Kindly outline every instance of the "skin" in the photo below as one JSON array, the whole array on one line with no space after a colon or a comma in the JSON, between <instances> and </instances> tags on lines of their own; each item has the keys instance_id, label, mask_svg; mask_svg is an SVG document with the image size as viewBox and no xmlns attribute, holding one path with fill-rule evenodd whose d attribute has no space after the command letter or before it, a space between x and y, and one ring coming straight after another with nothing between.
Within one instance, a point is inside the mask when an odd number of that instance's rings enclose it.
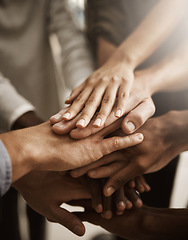
<instances>
[{"instance_id":1,"label":"skin","mask_svg":"<svg viewBox=\"0 0 188 240\"><path fill-rule=\"evenodd\" d=\"M76 170L72 172L72 176L77 177L88 172L88 175L93 178L110 177L104 188L104 194L109 197L116 190L130 180L135 177L142 174L153 172L157 171L162 168L166 165L176 156L180 153L188 149L188 111L179 111L181 112L172 111L160 117L156 118L149 119L139 130L144 136L144 141L140 145L133 147L114 153L113 153L97 162ZM123 133L121 132L115 134L122 135ZM124 129L123 122L121 127Z\"/></svg>"},{"instance_id":2,"label":"skin","mask_svg":"<svg viewBox=\"0 0 188 240\"><path fill-rule=\"evenodd\" d=\"M88 210L84 213L77 213L77 215L83 220L102 227L108 231L123 238L130 240L137 240L135 239L145 240L149 239L156 240L160 239L163 240L175 240L179 239L186 240L188 235L187 223L188 221L188 209L162 209L145 207L138 209L133 209L126 211L123 215L119 216L113 216L113 218L109 220L102 218L98 213L92 212Z\"/></svg>"},{"instance_id":3,"label":"skin","mask_svg":"<svg viewBox=\"0 0 188 240\"><path fill-rule=\"evenodd\" d=\"M49 122L42 123L43 124L33 127L2 134L1 133L0 138L4 144L10 156L13 170L12 177L12 183L29 172L33 170L65 171L85 165L97 160L106 154L123 148L128 147L132 144L138 144L143 140L143 136L139 134L125 137L113 137L110 139L104 139L104 137L117 128L119 124L109 127L86 139L79 140L79 141L72 139L69 135L57 136L51 130L51 126Z\"/></svg>"},{"instance_id":4,"label":"skin","mask_svg":"<svg viewBox=\"0 0 188 240\"><path fill-rule=\"evenodd\" d=\"M80 219L73 214L69 212L65 209L60 207L62 203L80 199L87 199L91 197L89 193L85 189L82 184L67 175L63 175L56 172L47 172L43 171L41 172L33 171L23 177L15 182L13 186L21 193L28 205L36 211L44 216L49 220L60 224L66 227L71 231L81 237L85 232L85 228Z\"/></svg>"},{"instance_id":5,"label":"skin","mask_svg":"<svg viewBox=\"0 0 188 240\"><path fill-rule=\"evenodd\" d=\"M180 21L185 12L186 2L185 0L180 1L174 0L173 2L168 0L163 0L158 3L150 12L130 36L123 42L105 63L105 64L92 74L86 81L73 91L66 103L71 104L70 108L66 112L63 116L63 119L68 120L72 119L83 109L82 113L77 122L77 127L83 128L87 126L100 104L101 104L99 112L93 125L97 127L103 126L111 111L117 97L117 105L115 108L115 116L118 118L125 114L126 108L134 81L134 72L135 68L152 54L167 38ZM160 14L160 22L158 17Z\"/></svg>"},{"instance_id":6,"label":"skin","mask_svg":"<svg viewBox=\"0 0 188 240\"><path fill-rule=\"evenodd\" d=\"M108 179L101 178L103 179L93 179L89 178L86 174L84 176L78 179L85 187L91 195L92 197L92 203L91 203L93 208L97 213L101 213L101 216L109 220L115 212L118 216L119 215L123 214L125 210L130 209L134 206L139 208L143 205L142 201L138 193L142 193L150 190L150 188L143 177L141 176L138 177L128 183L124 186L119 189L113 196L109 197L105 197L103 194L103 187Z\"/></svg>"}]
</instances>

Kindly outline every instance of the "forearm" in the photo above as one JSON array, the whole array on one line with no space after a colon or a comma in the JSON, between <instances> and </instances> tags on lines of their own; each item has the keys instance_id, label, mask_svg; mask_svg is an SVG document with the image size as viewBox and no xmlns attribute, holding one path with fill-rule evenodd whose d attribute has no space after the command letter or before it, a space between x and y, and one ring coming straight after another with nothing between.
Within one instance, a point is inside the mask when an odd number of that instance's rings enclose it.
<instances>
[{"instance_id":1,"label":"forearm","mask_svg":"<svg viewBox=\"0 0 188 240\"><path fill-rule=\"evenodd\" d=\"M187 239L188 233L187 223L188 221L188 210L186 209L163 209L151 208L147 208L144 210L143 217L143 227L146 237L145 235L144 239L151 239L156 240L160 239L163 240L182 239Z\"/></svg>"},{"instance_id":2,"label":"forearm","mask_svg":"<svg viewBox=\"0 0 188 240\"><path fill-rule=\"evenodd\" d=\"M34 159L29 156L32 156L32 154L28 154L36 150L31 148L33 147L28 143L27 139L27 135L28 133L22 130L16 130L18 131L14 131L6 133L0 135L0 139L3 143L9 155L11 161L12 169L12 178L11 183L13 183L20 178L26 174L34 169L35 165Z\"/></svg>"},{"instance_id":3,"label":"forearm","mask_svg":"<svg viewBox=\"0 0 188 240\"><path fill-rule=\"evenodd\" d=\"M188 62L188 44L186 43L185 43L176 51L172 54L166 57L159 62L148 68L143 70L140 72L145 78L151 95L157 92L164 91L173 91L182 90L186 88L188 88L188 67L187 69Z\"/></svg>"},{"instance_id":4,"label":"forearm","mask_svg":"<svg viewBox=\"0 0 188 240\"><path fill-rule=\"evenodd\" d=\"M161 0L150 12L135 30L129 36L120 46L117 50L113 55L114 60L123 62L127 63L134 69L154 52L167 38L173 30L177 25L184 14L185 13L186 5L187 4L185 0L180 1L176 0L172 1L168 0Z\"/></svg>"}]
</instances>

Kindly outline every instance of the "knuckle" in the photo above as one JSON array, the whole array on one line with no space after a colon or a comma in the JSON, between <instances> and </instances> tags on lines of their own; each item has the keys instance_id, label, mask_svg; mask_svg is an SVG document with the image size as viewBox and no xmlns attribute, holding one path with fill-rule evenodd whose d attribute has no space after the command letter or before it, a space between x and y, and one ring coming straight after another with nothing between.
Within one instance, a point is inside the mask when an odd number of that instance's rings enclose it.
<instances>
[{"instance_id":1,"label":"knuckle","mask_svg":"<svg viewBox=\"0 0 188 240\"><path fill-rule=\"evenodd\" d=\"M113 142L115 148L119 148L120 146L120 138L114 137Z\"/></svg>"},{"instance_id":2,"label":"knuckle","mask_svg":"<svg viewBox=\"0 0 188 240\"><path fill-rule=\"evenodd\" d=\"M109 96L105 96L102 101L102 103L107 104L112 104L113 102L112 98Z\"/></svg>"},{"instance_id":3,"label":"knuckle","mask_svg":"<svg viewBox=\"0 0 188 240\"><path fill-rule=\"evenodd\" d=\"M105 76L101 78L101 82L104 83L108 82L109 81L109 77Z\"/></svg>"},{"instance_id":4,"label":"knuckle","mask_svg":"<svg viewBox=\"0 0 188 240\"><path fill-rule=\"evenodd\" d=\"M116 76L113 76L112 78L112 82L115 83L119 82L120 81L120 77Z\"/></svg>"},{"instance_id":5,"label":"knuckle","mask_svg":"<svg viewBox=\"0 0 188 240\"><path fill-rule=\"evenodd\" d=\"M116 180L116 184L119 186L122 186L126 181L125 177L123 175L119 175L121 176L118 176Z\"/></svg>"},{"instance_id":6,"label":"knuckle","mask_svg":"<svg viewBox=\"0 0 188 240\"><path fill-rule=\"evenodd\" d=\"M85 99L81 96L78 96L75 100L76 103L81 103L81 104L85 103Z\"/></svg>"}]
</instances>

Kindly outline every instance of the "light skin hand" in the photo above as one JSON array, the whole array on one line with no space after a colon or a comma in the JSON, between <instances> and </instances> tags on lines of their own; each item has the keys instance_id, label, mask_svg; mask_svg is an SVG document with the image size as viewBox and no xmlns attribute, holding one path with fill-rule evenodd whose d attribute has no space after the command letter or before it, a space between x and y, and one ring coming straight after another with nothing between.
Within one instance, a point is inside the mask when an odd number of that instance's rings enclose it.
<instances>
[{"instance_id":1,"label":"light skin hand","mask_svg":"<svg viewBox=\"0 0 188 240\"><path fill-rule=\"evenodd\" d=\"M110 153L142 142L143 138L143 134L136 134L131 136L115 137L104 139L108 134L119 128L120 123L117 120L116 123L87 138L88 139L76 140L72 139L69 135L58 136L53 133L49 122L30 128L14 131L0 135L0 138L3 142L10 156L13 169L12 183L32 170L65 171L86 165L99 159L105 155Z\"/></svg>"},{"instance_id":2,"label":"light skin hand","mask_svg":"<svg viewBox=\"0 0 188 240\"><path fill-rule=\"evenodd\" d=\"M153 102L151 98L151 91L149 87L148 82L150 79L144 71L140 71L135 73L136 79L133 85L128 102L126 112L125 110L126 115L124 120L124 124L125 128L124 129L125 133L129 134L134 132L145 123L146 120L153 115L155 111L155 107ZM104 125L99 128L93 127L93 123L97 117L95 117L87 127L83 129L75 128L77 119L74 119L70 121L61 120L63 115L64 111L59 113L57 115L61 121L55 120L55 116L51 117L51 123L55 125L52 126L53 131L58 134L64 134L71 130L70 135L72 138L79 139L85 138L97 132L117 120L115 114L116 108L114 107L106 121Z\"/></svg>"},{"instance_id":3,"label":"light skin hand","mask_svg":"<svg viewBox=\"0 0 188 240\"><path fill-rule=\"evenodd\" d=\"M93 124L96 127L100 127L104 124L112 109L115 103L117 95L117 106L115 112L115 116L118 118L124 114L127 103L132 85L134 81L134 75L132 66L131 65L116 61L114 58L110 58L104 65L97 70L82 84L73 91L70 96L66 103L71 105L70 107L63 116L63 119L68 120L73 119L82 109L82 113L78 120L76 124L77 127L82 128L87 126L94 115L100 105L100 109L95 121Z\"/></svg>"},{"instance_id":4,"label":"light skin hand","mask_svg":"<svg viewBox=\"0 0 188 240\"><path fill-rule=\"evenodd\" d=\"M188 111L184 111L180 112L170 112L166 115L148 120L143 127L138 130L143 133L144 137L144 141L140 145L111 154L103 158L95 163L85 167L79 169L72 172L72 176L79 176L87 171L90 177L95 178L110 177L104 188L104 193L106 196L110 196L118 189L126 183L135 177L142 174L157 171L162 168L166 165L176 156L182 151L186 150L188 147L188 141L186 133L188 128L187 125L187 121ZM120 135L124 133L119 131ZM179 144L176 143L179 141ZM89 169L93 169L89 171Z\"/></svg>"},{"instance_id":5,"label":"light skin hand","mask_svg":"<svg viewBox=\"0 0 188 240\"><path fill-rule=\"evenodd\" d=\"M78 181L66 175L61 175L56 172L35 172L33 171L25 176L14 183L14 187L21 193L23 197L30 207L47 218L49 220L60 224L64 226L77 235L82 236L85 232L85 228L80 219L74 214L69 212L65 209L60 207L61 204L72 200L87 199L91 197L90 195Z\"/></svg>"}]
</instances>

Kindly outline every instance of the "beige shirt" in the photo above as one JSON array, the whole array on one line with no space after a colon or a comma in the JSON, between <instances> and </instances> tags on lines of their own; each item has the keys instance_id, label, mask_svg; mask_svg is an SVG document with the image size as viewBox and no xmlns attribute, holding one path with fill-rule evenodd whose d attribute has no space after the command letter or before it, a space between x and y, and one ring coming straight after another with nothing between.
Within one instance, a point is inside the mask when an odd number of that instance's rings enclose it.
<instances>
[{"instance_id":1,"label":"beige shirt","mask_svg":"<svg viewBox=\"0 0 188 240\"><path fill-rule=\"evenodd\" d=\"M14 121L24 113L35 108L39 116L45 120L51 115L59 110L59 106L56 81L56 73L49 41L49 37L50 33L55 32L62 47L62 67L65 74L66 82L69 87L73 88L75 84L84 79L92 72L93 68L90 54L87 46L87 42L82 32L76 26L73 21L67 6L67 2L62 0L39 0L35 1L31 0L5 0L0 2L0 71L2 75L0 77L0 129L8 130Z\"/></svg>"}]
</instances>

